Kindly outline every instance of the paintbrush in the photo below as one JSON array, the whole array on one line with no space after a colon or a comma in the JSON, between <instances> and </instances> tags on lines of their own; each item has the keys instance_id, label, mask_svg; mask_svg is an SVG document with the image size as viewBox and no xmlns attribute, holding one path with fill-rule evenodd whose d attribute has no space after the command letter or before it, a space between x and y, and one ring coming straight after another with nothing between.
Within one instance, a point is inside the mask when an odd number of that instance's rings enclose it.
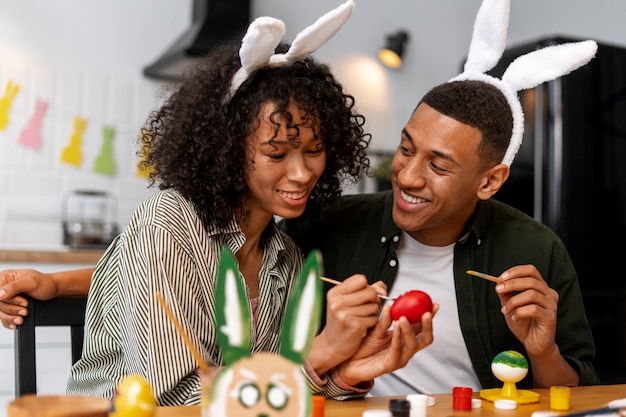
<instances>
[{"instance_id":1,"label":"paintbrush","mask_svg":"<svg viewBox=\"0 0 626 417\"><path fill-rule=\"evenodd\" d=\"M500 283L502 281L500 278L487 274L471 270L467 270L466 273L470 275L485 279L496 283Z\"/></svg>"},{"instance_id":2,"label":"paintbrush","mask_svg":"<svg viewBox=\"0 0 626 417\"><path fill-rule=\"evenodd\" d=\"M325 282L335 285L339 284L342 282L329 278L321 276L320 279ZM395 299L379 294L378 293L378 297L381 299L382 299L390 301L394 301Z\"/></svg>"},{"instance_id":3,"label":"paintbrush","mask_svg":"<svg viewBox=\"0 0 626 417\"><path fill-rule=\"evenodd\" d=\"M160 292L156 292L155 295L159 303L185 343L190 352L196 361L201 371L207 375L211 375L213 371L209 365L208 366L201 354L195 346L181 324L176 317L171 309L167 305L165 300Z\"/></svg>"}]
</instances>

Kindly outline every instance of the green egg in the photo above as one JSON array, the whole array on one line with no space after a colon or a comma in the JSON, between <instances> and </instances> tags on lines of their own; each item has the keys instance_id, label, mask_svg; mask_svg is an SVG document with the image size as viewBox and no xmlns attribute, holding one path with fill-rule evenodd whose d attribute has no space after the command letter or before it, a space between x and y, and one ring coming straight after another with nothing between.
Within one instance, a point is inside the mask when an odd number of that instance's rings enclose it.
<instances>
[{"instance_id":1,"label":"green egg","mask_svg":"<svg viewBox=\"0 0 626 417\"><path fill-rule=\"evenodd\" d=\"M512 350L507 350L509 351L504 351L495 356L492 361L492 364L500 364L507 365L511 367L519 368L528 369L528 363L526 359L523 355L516 351Z\"/></svg>"}]
</instances>

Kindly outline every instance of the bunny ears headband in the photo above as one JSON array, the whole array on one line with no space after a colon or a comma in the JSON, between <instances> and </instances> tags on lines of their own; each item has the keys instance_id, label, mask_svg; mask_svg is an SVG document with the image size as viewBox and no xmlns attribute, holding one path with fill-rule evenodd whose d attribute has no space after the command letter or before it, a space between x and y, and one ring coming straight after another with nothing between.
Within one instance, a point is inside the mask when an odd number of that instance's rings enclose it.
<instances>
[{"instance_id":1,"label":"bunny ears headband","mask_svg":"<svg viewBox=\"0 0 626 417\"><path fill-rule=\"evenodd\" d=\"M510 166L522 143L524 117L521 105L517 96L518 91L535 87L544 82L552 80L569 73L586 64L594 57L597 50L597 43L590 40L550 46L528 53L517 58L508 67L500 79L485 74L496 65L504 52L509 19L510 0L483 0L475 21L468 57L462 73L448 81L474 80L482 81L493 85L503 92L511 108L513 116L513 130L508 148L501 163Z\"/></svg>"},{"instance_id":2,"label":"bunny ears headband","mask_svg":"<svg viewBox=\"0 0 626 417\"><path fill-rule=\"evenodd\" d=\"M299 33L285 54L274 54L275 50L285 33L285 25L281 20L270 17L259 17L251 23L243 39L239 53L242 66L235 74L231 82L229 98L233 96L239 87L253 71L261 67L286 65L303 60L333 37L352 14L355 4L353 0L348 0L340 6L323 15L314 23Z\"/></svg>"}]
</instances>

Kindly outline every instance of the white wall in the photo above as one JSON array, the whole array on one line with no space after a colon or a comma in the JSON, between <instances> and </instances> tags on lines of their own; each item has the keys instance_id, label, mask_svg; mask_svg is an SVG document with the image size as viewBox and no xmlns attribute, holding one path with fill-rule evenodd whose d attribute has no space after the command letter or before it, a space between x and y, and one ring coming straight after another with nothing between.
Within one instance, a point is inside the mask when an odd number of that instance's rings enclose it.
<instances>
[{"instance_id":1,"label":"white wall","mask_svg":"<svg viewBox=\"0 0 626 417\"><path fill-rule=\"evenodd\" d=\"M154 94L159 84L142 77L141 71L172 43L190 25L192 0L110 0L106 1L38 0L5 1L0 1L0 97L8 80L21 82L21 89L11 108L11 122L6 131L0 131L0 244L48 245L61 243L59 220L62 196L69 190L86 186L111 190L119 199L119 222L124 226L138 202L147 195L146 183L135 175L134 136L149 110L158 104ZM372 147L376 149L394 149L400 130L418 100L427 89L457 74L468 47L473 21L481 0L356 0L357 7L353 17L335 37L315 55L328 62L355 97L374 137ZM509 45L554 34L593 39L614 44L626 44L626 2L618 0L512 0ZM323 13L337 6L340 0L252 0L252 16L271 15L286 21L288 40ZM400 28L407 29L411 36L406 53L405 65L399 70L388 70L378 64L374 56L386 35ZM36 98L44 98L51 102L44 123L45 144L38 152L17 144L19 133L30 117ZM99 151L104 124L116 126L115 153L119 169L114 178L93 173L91 166ZM89 122L84 138L83 165L79 168L59 162L59 155L71 134L73 119L77 114L87 117Z\"/></svg>"},{"instance_id":2,"label":"white wall","mask_svg":"<svg viewBox=\"0 0 626 417\"><path fill-rule=\"evenodd\" d=\"M136 174L135 138L149 111L159 104L155 94L160 84L142 77L142 67L156 58L190 24L191 2L178 0L88 1L26 1L17 2L7 1L0 2L0 97L4 95L8 81L19 84L20 90L11 103L10 122L5 130L0 132L0 245L49 247L62 244L61 220L63 199L69 191L76 189L93 189L109 191L117 198L117 222L124 227L138 202L149 194L146 181ZM18 142L22 129L29 123L37 99L49 102L41 130L43 138L40 148L28 148ZM113 176L93 172L94 162L101 152L104 126L112 126L117 130L112 148L117 170ZM82 135L82 160L79 166L61 162L61 155L74 132L74 117L86 118L88 126Z\"/></svg>"}]
</instances>

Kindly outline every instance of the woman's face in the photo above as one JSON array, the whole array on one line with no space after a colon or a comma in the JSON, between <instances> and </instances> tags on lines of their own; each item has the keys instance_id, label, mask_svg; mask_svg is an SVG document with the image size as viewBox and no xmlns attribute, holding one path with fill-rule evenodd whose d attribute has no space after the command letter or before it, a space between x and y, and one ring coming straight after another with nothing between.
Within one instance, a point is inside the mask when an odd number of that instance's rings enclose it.
<instances>
[{"instance_id":1,"label":"woman's face","mask_svg":"<svg viewBox=\"0 0 626 417\"><path fill-rule=\"evenodd\" d=\"M303 120L304 113L292 102L287 109L292 115L291 123L283 116L278 114L272 115L275 107L273 103L266 103L259 109L258 128L255 133L248 138L248 150L247 183L251 194L245 204L254 219L263 219L269 221L275 215L285 218L293 218L302 214L309 196L312 190L325 169L326 157L324 145L320 138L315 138L314 129L319 130L319 125L312 126L309 120Z\"/></svg>"}]
</instances>

